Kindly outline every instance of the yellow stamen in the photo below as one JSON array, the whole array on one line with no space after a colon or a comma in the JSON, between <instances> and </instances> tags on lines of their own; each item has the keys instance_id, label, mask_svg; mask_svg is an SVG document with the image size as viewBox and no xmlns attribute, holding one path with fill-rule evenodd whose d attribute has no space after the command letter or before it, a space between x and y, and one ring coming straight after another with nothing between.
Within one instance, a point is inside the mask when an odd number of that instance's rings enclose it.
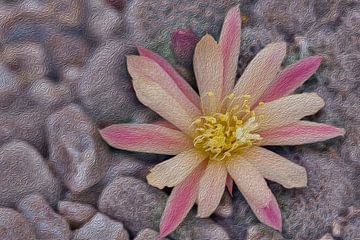
<instances>
[{"instance_id":1,"label":"yellow stamen","mask_svg":"<svg viewBox=\"0 0 360 240\"><path fill-rule=\"evenodd\" d=\"M207 94L209 97L214 96L214 92L213 91L209 91L208 93L207 91Z\"/></svg>"},{"instance_id":2,"label":"yellow stamen","mask_svg":"<svg viewBox=\"0 0 360 240\"><path fill-rule=\"evenodd\" d=\"M241 105L237 104L231 107L224 113L215 113L209 116L201 116L192 123L195 125L195 137L193 142L195 147L204 151L209 154L210 159L219 161L228 159L239 152L243 149L251 146L256 142L262 139L260 135L254 132L260 125L255 112L250 109L249 103L250 95L245 95L241 97L236 97L233 93L224 98L232 99L231 105L238 99L243 98L243 104Z\"/></svg>"}]
</instances>

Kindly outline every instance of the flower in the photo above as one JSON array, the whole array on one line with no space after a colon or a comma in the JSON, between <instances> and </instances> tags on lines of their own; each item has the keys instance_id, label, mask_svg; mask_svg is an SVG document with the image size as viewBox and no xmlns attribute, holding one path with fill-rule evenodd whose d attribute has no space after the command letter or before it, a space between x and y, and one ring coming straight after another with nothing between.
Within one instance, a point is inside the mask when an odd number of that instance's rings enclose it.
<instances>
[{"instance_id":1,"label":"flower","mask_svg":"<svg viewBox=\"0 0 360 240\"><path fill-rule=\"evenodd\" d=\"M133 79L133 85L139 100L167 120L149 124L114 124L100 131L104 140L113 147L127 150L171 155L175 156L154 166L147 177L148 183L158 188L174 187L168 200L161 219L160 228L161 237L168 235L179 225L196 202L198 206L197 217L209 217L218 206L226 185L231 194L234 181L259 220L277 230L281 231L282 225L281 215L276 199L268 187L265 179L276 182L287 188L298 188L307 186L307 178L306 169L263 147L269 145L293 145L311 143L345 135L345 130L328 125L301 120L303 117L314 114L324 106L324 100L315 93L290 94L317 70L322 60L320 56L307 57L280 71L281 65L286 53L286 44L282 42L270 44L260 51L250 63L235 85L235 79L240 46L241 20L239 6L234 6L228 13L225 19L218 44L210 35L205 35L196 45L193 65L199 91L199 95L188 84L160 55L139 47L140 56L127 56L128 70Z\"/></svg>"}]
</instances>

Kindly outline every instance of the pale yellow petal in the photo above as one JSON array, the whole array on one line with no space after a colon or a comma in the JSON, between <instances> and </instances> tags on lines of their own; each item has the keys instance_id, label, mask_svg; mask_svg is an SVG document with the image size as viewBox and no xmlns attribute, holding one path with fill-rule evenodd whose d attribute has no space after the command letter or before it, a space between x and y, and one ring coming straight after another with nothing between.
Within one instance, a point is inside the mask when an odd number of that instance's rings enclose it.
<instances>
[{"instance_id":1,"label":"pale yellow petal","mask_svg":"<svg viewBox=\"0 0 360 240\"><path fill-rule=\"evenodd\" d=\"M203 176L202 177L200 182L200 186L198 198L198 212L197 216L202 218L211 216L210 215L214 212L218 205L224 192L227 175L226 167L224 163L220 161L209 161L208 165Z\"/></svg>"},{"instance_id":2,"label":"pale yellow petal","mask_svg":"<svg viewBox=\"0 0 360 240\"><path fill-rule=\"evenodd\" d=\"M274 81L280 69L281 64L286 53L286 43L281 42L269 44L257 54L253 60L249 64L234 87L234 92L236 96L240 97L246 94L252 96L249 100L250 106L257 102L258 99L260 98L272 81Z\"/></svg>"},{"instance_id":3,"label":"pale yellow petal","mask_svg":"<svg viewBox=\"0 0 360 240\"><path fill-rule=\"evenodd\" d=\"M305 187L307 184L307 174L305 168L296 164L277 154L273 152L263 148L254 146L246 152L246 158L251 164L255 166L257 170L261 173L263 177L267 179L278 183L282 185L287 188L296 188Z\"/></svg>"},{"instance_id":4,"label":"pale yellow petal","mask_svg":"<svg viewBox=\"0 0 360 240\"><path fill-rule=\"evenodd\" d=\"M255 109L257 116L263 115L263 119L260 123L260 125L257 131L260 131L277 127L284 126L297 121L308 115L312 115L319 111L324 105L324 100L319 96L315 93L304 93L300 94L296 94L281 98L257 107Z\"/></svg>"},{"instance_id":5,"label":"pale yellow petal","mask_svg":"<svg viewBox=\"0 0 360 240\"><path fill-rule=\"evenodd\" d=\"M165 187L165 186L169 187L173 187L178 184L186 178L202 161L206 159L207 155L193 148L194 149L187 150L168 160L160 163L156 165L152 168L147 176L148 183L153 186L161 189Z\"/></svg>"},{"instance_id":6,"label":"pale yellow petal","mask_svg":"<svg viewBox=\"0 0 360 240\"><path fill-rule=\"evenodd\" d=\"M200 94L203 111L206 114L214 113L219 111L222 95L224 87L223 72L223 60L221 47L217 44L215 40L209 35L205 35L199 42L195 48L194 59L194 70Z\"/></svg>"},{"instance_id":7,"label":"pale yellow petal","mask_svg":"<svg viewBox=\"0 0 360 240\"><path fill-rule=\"evenodd\" d=\"M268 187L263 177L260 173L251 163L247 161L245 153L244 156L239 156L234 159L227 162L227 169L229 173L233 179L254 213L260 221L276 229L277 230L281 231L281 213L278 206L277 202L274 196Z\"/></svg>"},{"instance_id":8,"label":"pale yellow petal","mask_svg":"<svg viewBox=\"0 0 360 240\"><path fill-rule=\"evenodd\" d=\"M157 64L148 58L140 56L128 56L127 60L129 73L130 73L133 79L133 85L138 99L146 106L150 108L181 130L191 135L192 131L190 129L192 121L202 114L199 109L180 91L178 87L166 72Z\"/></svg>"}]
</instances>

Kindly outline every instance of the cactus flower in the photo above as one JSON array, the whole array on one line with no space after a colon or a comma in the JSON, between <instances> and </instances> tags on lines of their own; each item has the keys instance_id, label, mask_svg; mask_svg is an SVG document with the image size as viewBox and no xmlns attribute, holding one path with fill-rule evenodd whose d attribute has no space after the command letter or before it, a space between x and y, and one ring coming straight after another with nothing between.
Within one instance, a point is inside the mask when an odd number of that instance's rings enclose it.
<instances>
[{"instance_id":1,"label":"cactus flower","mask_svg":"<svg viewBox=\"0 0 360 240\"><path fill-rule=\"evenodd\" d=\"M318 56L307 57L282 70L281 65L286 53L286 45L283 41L266 45L253 59L237 82L235 81L240 45L241 21L239 7L235 6L228 12L223 25L219 42L209 35L205 35L196 45L193 62L194 71L199 91L199 94L160 56L144 48L138 48L140 56L128 56L127 63L137 97L142 103L156 112L166 120L150 124L114 124L99 131L107 143L115 148L141 152L177 155L154 166L147 177L148 184L158 188L173 187L161 219L160 228L161 237L168 235L180 224L195 203L197 203L197 216L202 218L209 217L218 206L226 186L231 193L234 181L259 221L281 232L282 225L281 214L276 200L269 188L265 179L276 182L287 188L299 188L307 186L307 174L304 168L263 147L270 145L293 145L317 142L344 135L345 130L324 124L301 120L303 117L314 114L324 106L324 100L315 93L292 94L294 90L312 75L319 67L322 57Z\"/></svg>"}]
</instances>

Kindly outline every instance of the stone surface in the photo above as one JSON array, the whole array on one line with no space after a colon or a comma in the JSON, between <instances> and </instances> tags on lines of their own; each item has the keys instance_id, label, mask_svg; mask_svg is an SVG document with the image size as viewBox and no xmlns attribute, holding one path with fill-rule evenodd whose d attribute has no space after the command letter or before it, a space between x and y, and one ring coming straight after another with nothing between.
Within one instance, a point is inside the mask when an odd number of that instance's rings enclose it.
<instances>
[{"instance_id":1,"label":"stone surface","mask_svg":"<svg viewBox=\"0 0 360 240\"><path fill-rule=\"evenodd\" d=\"M6 45L3 52L2 59L5 63L7 63L10 68L15 71L23 77L25 81L31 82L39 79L44 77L47 71L45 63L45 54L43 46L36 43L22 43L20 44L14 44Z\"/></svg>"},{"instance_id":2,"label":"stone surface","mask_svg":"<svg viewBox=\"0 0 360 240\"><path fill-rule=\"evenodd\" d=\"M70 229L68 224L66 220L62 217L54 212L53 210L42 196L37 194L33 194L26 197L22 199L17 208L32 225L35 230L37 240L49 240L47 239L56 240L69 240L71 235Z\"/></svg>"},{"instance_id":3,"label":"stone surface","mask_svg":"<svg viewBox=\"0 0 360 240\"><path fill-rule=\"evenodd\" d=\"M96 210L92 205L88 204L84 204L75 202L65 201L62 201L58 202L58 210L61 215L65 218L72 228L77 228L81 226L87 222L96 214Z\"/></svg>"},{"instance_id":4,"label":"stone surface","mask_svg":"<svg viewBox=\"0 0 360 240\"><path fill-rule=\"evenodd\" d=\"M105 125L131 120L132 114L136 111L135 95L126 71L125 55L130 53L130 49L125 42L116 40L109 40L104 43L97 49L89 60L85 67L84 73L80 81L79 89L80 99L93 118L99 122Z\"/></svg>"},{"instance_id":5,"label":"stone surface","mask_svg":"<svg viewBox=\"0 0 360 240\"><path fill-rule=\"evenodd\" d=\"M31 146L25 142L19 141L13 141L1 146L0 151L0 167L1 171L0 178L0 190L1 188L0 203L1 206L13 206L21 200L22 198L30 193L37 192L41 193L49 200L51 204L55 204L59 198L61 188L58 181L54 176L40 154Z\"/></svg>"},{"instance_id":6,"label":"stone surface","mask_svg":"<svg viewBox=\"0 0 360 240\"><path fill-rule=\"evenodd\" d=\"M47 120L47 128L50 157L50 162L56 171L62 178L67 187L72 191L76 192L80 192L96 184L105 174L108 167L108 162L105 144L101 139L96 126L92 121L83 111L78 105L72 104L49 116Z\"/></svg>"},{"instance_id":7,"label":"stone surface","mask_svg":"<svg viewBox=\"0 0 360 240\"><path fill-rule=\"evenodd\" d=\"M65 86L61 84L57 84L49 80L45 79L41 79L34 82L31 86L28 91L29 97L40 107L53 109L68 104L73 100L73 97L70 89Z\"/></svg>"},{"instance_id":8,"label":"stone surface","mask_svg":"<svg viewBox=\"0 0 360 240\"><path fill-rule=\"evenodd\" d=\"M159 238L159 233L154 230L150 229L151 228L148 228L141 230L137 235L134 240L158 240ZM164 238L164 240L169 240L168 238Z\"/></svg>"},{"instance_id":9,"label":"stone surface","mask_svg":"<svg viewBox=\"0 0 360 240\"><path fill-rule=\"evenodd\" d=\"M98 203L99 210L104 213L124 223L125 227L132 233L135 234L144 228L158 229L159 222L168 196L163 192L150 186L146 183L132 177L118 177L104 189ZM192 213L186 222L181 224L177 230L171 235L177 239L213 239L229 239L227 233L218 225L208 219L196 219Z\"/></svg>"},{"instance_id":10,"label":"stone surface","mask_svg":"<svg viewBox=\"0 0 360 240\"><path fill-rule=\"evenodd\" d=\"M240 56L238 64L239 76L251 60L266 44L276 41L286 41L288 45L284 66L309 55L321 55L325 58L318 72L296 92L315 91L325 99L326 107L310 119L343 127L348 131L345 137L318 144L288 148L273 148L280 154L306 167L310 182L307 188L287 190L275 183L269 183L280 204L283 220L283 236L287 239L319 239L335 229L334 233L344 239L357 239L359 226L357 217L334 229L333 221L341 217L341 213L358 201L360 181L359 177L360 149L360 121L359 116L360 103L359 86L360 68L359 1L355 0L306 0L285 2L278 0L219 0L155 0L89 0L5 0L0 3L0 147L16 139L24 141L35 147L44 158L50 157L49 145L45 130L45 118L72 102L81 105L90 118L101 128L113 123L128 122L150 122L156 118L156 114L139 104L132 89L131 80L127 73L125 55L136 54L136 46L144 46L166 57L189 82L194 83L191 67L184 68L189 62L180 62L176 52L171 51L171 33L178 29L192 29L200 37L208 32L218 39L221 26L226 10L239 2L243 18ZM157 155L117 151L103 144L98 151L110 152L108 172L100 167L98 176L91 171L83 175L92 184L81 192L72 192L67 186L61 199L96 204L103 189L117 177L130 176L144 180L148 167L167 158ZM235 189L232 201L233 213L229 218L219 214L213 214L210 221L196 220L192 211L179 230L172 235L173 239L193 238L198 233L207 240L206 231L214 235L210 226L216 227L221 226L217 238L221 239L224 228L231 239L245 239L250 230L257 229L262 232L262 227L239 192ZM48 178L48 169L44 175L39 169L48 168L45 161L33 161L22 153L28 164L12 161L17 167L5 171L21 177L1 182L7 193L12 192L16 199L32 192L34 181L45 196L54 206L57 202L59 190L54 191ZM138 231L151 227L157 232L159 225L150 226L140 220ZM57 178L65 179L68 173L60 173L54 168ZM17 200L6 200L6 206L13 206ZM140 198L134 207L143 205ZM139 232L131 230L131 238ZM197 227L199 221L204 223L202 228ZM154 199L153 206L161 206ZM0 180L8 175L0 174ZM170 193L166 190L157 194ZM2 193L0 201L6 196ZM214 225L213 219L220 225ZM75 126L74 120L69 121Z\"/></svg>"},{"instance_id":11,"label":"stone surface","mask_svg":"<svg viewBox=\"0 0 360 240\"><path fill-rule=\"evenodd\" d=\"M218 207L216 208L215 213L216 214L221 217L226 218L231 217L233 213L233 211L232 198L227 190L226 190L223 195Z\"/></svg>"},{"instance_id":12,"label":"stone surface","mask_svg":"<svg viewBox=\"0 0 360 240\"><path fill-rule=\"evenodd\" d=\"M97 240L101 239L112 240L129 240L129 236L127 232L124 228L122 223L112 220L104 214L97 213L92 219L81 228L75 231L74 231L72 240Z\"/></svg>"},{"instance_id":13,"label":"stone surface","mask_svg":"<svg viewBox=\"0 0 360 240\"><path fill-rule=\"evenodd\" d=\"M9 208L0 208L0 239L7 240L34 240L36 239L35 235L34 230L31 226L21 214L14 210Z\"/></svg>"},{"instance_id":14,"label":"stone surface","mask_svg":"<svg viewBox=\"0 0 360 240\"><path fill-rule=\"evenodd\" d=\"M90 9L88 16L87 26L89 33L97 39L102 40L110 38L115 36L120 33L123 27L123 15L119 13L117 9L113 7L105 1L99 0L90 0L86 1L88 9Z\"/></svg>"},{"instance_id":15,"label":"stone surface","mask_svg":"<svg viewBox=\"0 0 360 240\"><path fill-rule=\"evenodd\" d=\"M25 87L22 81L5 66L1 65L0 66L0 109L8 107L13 102L14 102L17 96L22 90Z\"/></svg>"}]
</instances>

